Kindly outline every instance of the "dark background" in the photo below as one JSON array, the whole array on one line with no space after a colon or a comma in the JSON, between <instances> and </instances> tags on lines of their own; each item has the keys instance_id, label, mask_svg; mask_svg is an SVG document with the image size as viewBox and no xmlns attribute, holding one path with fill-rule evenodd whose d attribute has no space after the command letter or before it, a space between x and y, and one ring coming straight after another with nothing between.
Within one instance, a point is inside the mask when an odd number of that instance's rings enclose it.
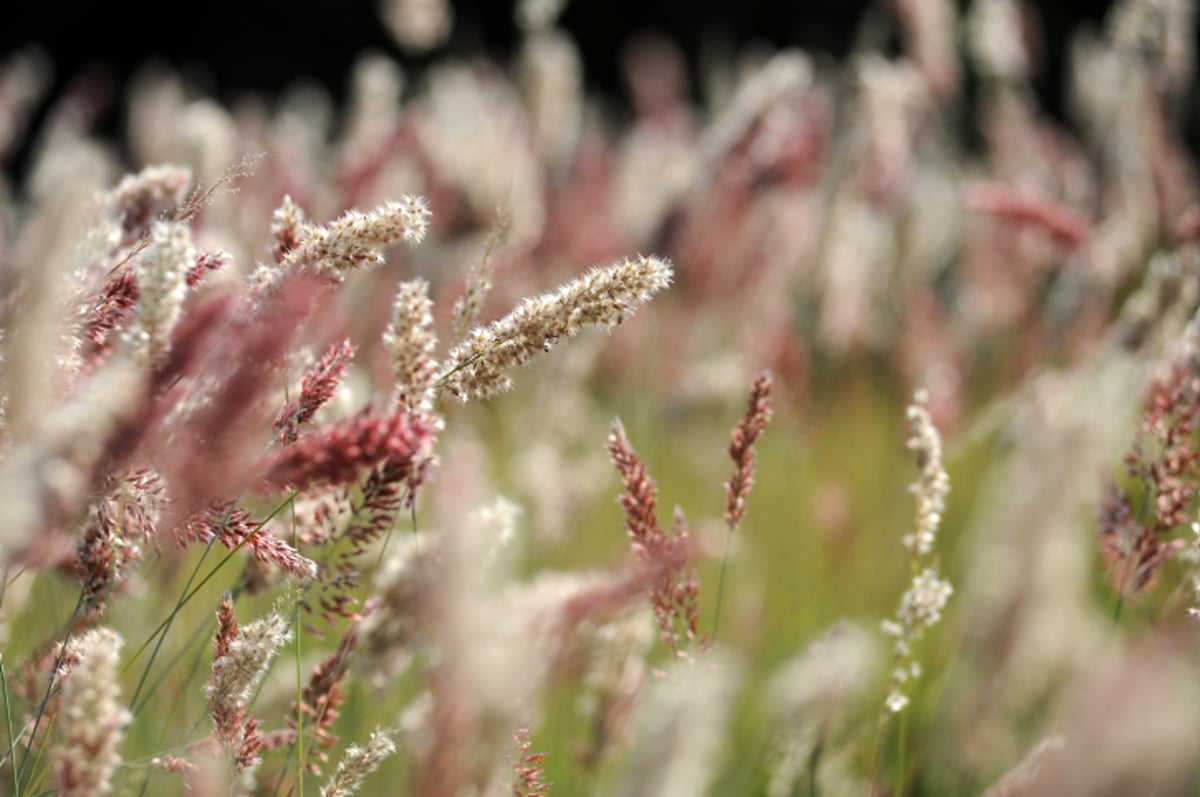
<instances>
[{"instance_id":1,"label":"dark background","mask_svg":"<svg viewBox=\"0 0 1200 797\"><path fill-rule=\"evenodd\" d=\"M37 41L52 58L60 85L99 64L118 83L151 57L162 57L178 67L197 67L195 76L209 81L209 88L224 98L243 90L274 93L301 77L314 79L340 95L355 56L367 47L383 51L416 68L441 55L485 52L503 60L516 39L511 1L453 2L458 20L452 41L431 56L410 58L391 42L370 0L211 0L207 2L106 2L95 0L14 0L7 5L0 28L0 53ZM864 0L827 1L813 0L577 0L569 3L560 23L580 44L592 88L619 95L619 56L633 34L650 29L677 42L693 62L703 42L720 39L733 46L755 40L841 56L847 52L858 24L870 4ZM1032 4L1040 15L1047 59L1040 82L1055 85L1066 33L1083 19L1100 20L1110 3L1106 0L1043 0Z\"/></svg>"},{"instance_id":2,"label":"dark background","mask_svg":"<svg viewBox=\"0 0 1200 797\"><path fill-rule=\"evenodd\" d=\"M503 62L510 56L517 37L512 2L455 2L456 26L450 43L421 58L406 54L392 42L370 0L212 0L208 2L104 2L100 0L10 0L0 23L0 55L37 42L54 63L54 96L81 80L115 100L128 76L152 59L166 61L224 101L249 91L270 96L301 79L315 80L340 99L355 59L366 48L389 53L414 71L445 55L486 54ZM581 46L590 89L618 102L624 97L619 68L621 55L633 35L651 30L679 44L694 72L698 52L716 43L733 50L754 40L776 46L796 46L834 58L846 55L864 13L886 14L882 5L865 1L769 0L573 0L560 22ZM1084 20L1099 22L1110 4L1107 0L1039 0L1031 4L1040 14L1044 58L1036 84L1044 106L1052 115L1060 112L1063 55L1069 31ZM97 119L101 130L119 125L120 104L114 101Z\"/></svg>"}]
</instances>

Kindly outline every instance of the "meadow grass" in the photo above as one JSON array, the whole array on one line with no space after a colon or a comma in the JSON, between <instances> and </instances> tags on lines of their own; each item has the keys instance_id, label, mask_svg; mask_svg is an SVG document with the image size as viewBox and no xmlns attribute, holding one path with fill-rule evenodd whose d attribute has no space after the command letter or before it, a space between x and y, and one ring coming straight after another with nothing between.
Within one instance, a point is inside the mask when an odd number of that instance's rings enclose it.
<instances>
[{"instance_id":1,"label":"meadow grass","mask_svg":"<svg viewBox=\"0 0 1200 797\"><path fill-rule=\"evenodd\" d=\"M980 0L961 18L951 3L934 0L897 5L894 54L871 43L839 65L791 50L718 60L698 105L669 42L645 42L629 54L630 116L601 120L583 86L578 52L554 22L562 6L520 3L520 66L436 60L409 85L395 60L365 55L335 126L323 101L306 92L227 109L172 75L149 75L132 87L120 154L99 142L71 96L52 99L41 125L31 127L40 60L20 53L0 67L0 113L37 144L27 178L0 183L0 682L5 714L0 794L417 795L423 797L981 795L1198 794L1200 709L1195 620L1200 608L1200 198L1181 131L1192 75L1191 4L1121 0L1099 34L1080 34L1071 58L1072 126L1052 124L1034 102L1031 46L1014 3ZM444 4L398 0L387 9L401 47L434 47L452 23Z\"/></svg>"}]
</instances>

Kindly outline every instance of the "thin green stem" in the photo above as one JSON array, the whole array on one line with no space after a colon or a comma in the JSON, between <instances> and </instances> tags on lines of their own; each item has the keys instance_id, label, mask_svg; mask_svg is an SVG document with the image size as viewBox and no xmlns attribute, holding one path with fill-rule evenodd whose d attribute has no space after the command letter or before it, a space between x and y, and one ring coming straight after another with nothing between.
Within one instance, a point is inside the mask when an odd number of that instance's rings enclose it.
<instances>
[{"instance_id":1,"label":"thin green stem","mask_svg":"<svg viewBox=\"0 0 1200 797\"><path fill-rule=\"evenodd\" d=\"M8 737L10 745L10 750L14 748L15 744L12 721L10 692L8 686L7 677L2 654L0 654L0 688L3 692L5 719ZM12 765L11 770L13 780L13 797L20 797L21 793L20 784L16 767Z\"/></svg>"},{"instance_id":2,"label":"thin green stem","mask_svg":"<svg viewBox=\"0 0 1200 797\"><path fill-rule=\"evenodd\" d=\"M724 552L718 581L716 599L715 613L711 635L712 641L715 643L719 626L726 573L729 558L731 549L731 543L735 528L732 524L727 527L727 534Z\"/></svg>"},{"instance_id":3,"label":"thin green stem","mask_svg":"<svg viewBox=\"0 0 1200 797\"><path fill-rule=\"evenodd\" d=\"M208 623L198 626L190 639L167 667L163 671L150 689L150 696L154 693L163 679L173 670L174 666L198 640L210 633L209 629L215 624L211 619ZM169 728L173 727L173 720L177 713L184 706L184 701L174 701L165 717L160 717L161 732L155 749L161 749ZM183 679L182 683L186 688L191 684L204 656L196 655L192 661L191 669ZM160 769L150 767L139 793L144 797L148 792L151 781L162 773ZM196 721L187 737L194 735L200 726L200 721ZM155 756L148 756L142 763L149 764ZM129 761L125 765L135 765L139 761ZM185 749L187 744L178 746L173 749ZM143 709L146 701L143 701ZM150 699L149 694L146 700Z\"/></svg>"},{"instance_id":4,"label":"thin green stem","mask_svg":"<svg viewBox=\"0 0 1200 797\"><path fill-rule=\"evenodd\" d=\"M34 760L32 772L37 774L31 774L30 781L26 788L26 792L39 793L48 793L43 789L43 785L49 774L49 770L41 770L41 761L46 749L46 745L42 745L38 750ZM51 716L46 732L47 737L52 737L57 718L57 713ZM57 789L51 789L50 792L58 793Z\"/></svg>"},{"instance_id":5,"label":"thin green stem","mask_svg":"<svg viewBox=\"0 0 1200 797\"><path fill-rule=\"evenodd\" d=\"M874 797L878 781L879 759L882 746L884 733L890 712L886 704L880 707L880 712L878 717L875 738L872 750L870 769L870 777L868 789L868 797Z\"/></svg>"},{"instance_id":6,"label":"thin green stem","mask_svg":"<svg viewBox=\"0 0 1200 797\"><path fill-rule=\"evenodd\" d=\"M209 633L213 621L203 624L198 624L191 637L169 661L150 685L143 700L132 712L136 716L142 712L161 684L172 671L176 665L201 638ZM177 701L172 704L172 713L180 707L181 703ZM195 661L199 662L199 656Z\"/></svg>"},{"instance_id":7,"label":"thin green stem","mask_svg":"<svg viewBox=\"0 0 1200 797\"><path fill-rule=\"evenodd\" d=\"M216 542L216 535L209 542L191 573L174 607L168 616L133 654L122 670L122 673L140 657L152 640L157 637L153 650L130 700L130 710L136 715L135 707L149 677L150 672L165 640L167 632L182 608L195 593L189 591L203 564Z\"/></svg>"}]
</instances>

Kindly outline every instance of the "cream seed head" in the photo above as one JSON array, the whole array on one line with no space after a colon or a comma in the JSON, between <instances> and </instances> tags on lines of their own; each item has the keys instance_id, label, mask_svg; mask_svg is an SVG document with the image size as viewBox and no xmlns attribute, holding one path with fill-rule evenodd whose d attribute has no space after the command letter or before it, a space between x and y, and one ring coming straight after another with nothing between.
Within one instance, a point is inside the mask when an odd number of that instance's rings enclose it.
<instances>
[{"instance_id":1,"label":"cream seed head","mask_svg":"<svg viewBox=\"0 0 1200 797\"><path fill-rule=\"evenodd\" d=\"M906 446L916 454L920 473L917 480L910 488L917 498L917 516L915 533L903 537L903 543L914 555L925 556L931 552L945 506L945 500L950 488L948 476L943 465L941 436L933 423L927 407L928 398L924 391L918 391L913 402L906 410L911 432Z\"/></svg>"},{"instance_id":2,"label":"cream seed head","mask_svg":"<svg viewBox=\"0 0 1200 797\"><path fill-rule=\"evenodd\" d=\"M348 797L358 790L366 776L377 768L382 761L396 752L391 730L377 728L371 735L366 745L361 747L357 745L350 746L329 781L321 791L321 797Z\"/></svg>"},{"instance_id":3,"label":"cream seed head","mask_svg":"<svg viewBox=\"0 0 1200 797\"><path fill-rule=\"evenodd\" d=\"M279 207L273 212L270 230L273 241L271 251L275 262L280 263L285 259L286 255L300 244L303 227L306 221L305 212L292 199L290 195L285 195Z\"/></svg>"},{"instance_id":4,"label":"cream seed head","mask_svg":"<svg viewBox=\"0 0 1200 797\"><path fill-rule=\"evenodd\" d=\"M302 229L302 243L284 255L283 263L293 268L309 267L319 269L339 278L344 272L359 268L381 264L384 259L380 250L392 244L402 241L415 245L423 240L427 231L430 215L427 201L421 196L404 195L397 201L390 201L369 212L349 211L338 219L323 226L305 225Z\"/></svg>"},{"instance_id":5,"label":"cream seed head","mask_svg":"<svg viewBox=\"0 0 1200 797\"><path fill-rule=\"evenodd\" d=\"M62 686L64 740L55 766L61 794L71 797L89 797L108 793L111 789L111 777L121 760L117 748L131 716L121 701L117 675L119 654L123 641L117 633L107 628L99 628L86 633L71 644L78 659Z\"/></svg>"},{"instance_id":6,"label":"cream seed head","mask_svg":"<svg viewBox=\"0 0 1200 797\"><path fill-rule=\"evenodd\" d=\"M395 298L392 320L384 335L384 341L390 353L394 377L394 394L396 402L409 412L427 412L432 410L438 367L433 355L436 345L436 337L433 332L432 302L429 297L428 284L423 279L402 283Z\"/></svg>"},{"instance_id":7,"label":"cream seed head","mask_svg":"<svg viewBox=\"0 0 1200 797\"><path fill-rule=\"evenodd\" d=\"M910 628L931 627L940 621L942 610L953 592L952 584L939 577L937 571L932 568L926 568L914 578L912 585L902 598L898 615L903 621L905 626Z\"/></svg>"},{"instance_id":8,"label":"cream seed head","mask_svg":"<svg viewBox=\"0 0 1200 797\"><path fill-rule=\"evenodd\" d=\"M261 680L279 649L292 638L288 620L279 611L272 611L268 616L242 627L235 638L228 644L228 652L214 660L211 677L205 687L212 712L232 711L245 705L249 699L254 688Z\"/></svg>"},{"instance_id":9,"label":"cream seed head","mask_svg":"<svg viewBox=\"0 0 1200 797\"><path fill-rule=\"evenodd\" d=\"M187 290L187 274L197 257L190 229L186 224L164 221L155 223L151 226L149 245L135 265L139 292L139 296L135 320L127 335L127 340L134 357L138 362L151 367L160 364L169 352L171 334L180 317Z\"/></svg>"},{"instance_id":10,"label":"cream seed head","mask_svg":"<svg viewBox=\"0 0 1200 797\"><path fill-rule=\"evenodd\" d=\"M439 383L462 401L490 396L511 389L512 382L507 372L530 361L540 353L548 352L558 341L572 336L586 326L612 327L621 323L638 305L646 302L670 284L673 273L669 260L644 256L602 268L594 268L583 276L560 287L557 291L526 299L506 316L488 326L473 328L465 341L452 349L444 364Z\"/></svg>"},{"instance_id":11,"label":"cream seed head","mask_svg":"<svg viewBox=\"0 0 1200 797\"><path fill-rule=\"evenodd\" d=\"M890 691L885 700L886 709L895 714L908 706L907 682L920 676L921 668L913 653L913 644L923 636L926 629L937 624L953 589L949 581L941 577L935 565L930 563L930 556L944 509L945 496L949 491L949 479L943 466L941 439L927 409L928 395L920 389L906 412L911 431L907 447L915 453L920 473L912 489L917 499L916 531L902 539L902 544L909 550L914 576L912 583L902 597L894 618L881 623L882 632L894 639L892 652L893 666Z\"/></svg>"}]
</instances>

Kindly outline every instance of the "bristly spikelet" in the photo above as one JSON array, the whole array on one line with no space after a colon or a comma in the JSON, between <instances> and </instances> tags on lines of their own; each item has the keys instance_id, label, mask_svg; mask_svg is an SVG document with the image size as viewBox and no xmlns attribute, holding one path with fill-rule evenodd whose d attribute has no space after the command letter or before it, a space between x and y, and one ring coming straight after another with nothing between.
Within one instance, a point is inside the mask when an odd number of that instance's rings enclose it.
<instances>
[{"instance_id":1,"label":"bristly spikelet","mask_svg":"<svg viewBox=\"0 0 1200 797\"><path fill-rule=\"evenodd\" d=\"M400 241L415 245L425 238L431 211L424 197L405 195L399 200L388 202L369 212L351 211L325 226L306 225L302 227L302 242L284 255L283 264L291 268L314 268L339 280L346 271L380 264L384 261L380 249Z\"/></svg>"},{"instance_id":2,"label":"bristly spikelet","mask_svg":"<svg viewBox=\"0 0 1200 797\"><path fill-rule=\"evenodd\" d=\"M390 354L394 378L393 394L397 405L410 413L432 411L438 367L433 355L436 345L436 337L433 331L432 303L428 293L428 284L423 280L414 280L401 284L395 299L392 319L384 335L384 342Z\"/></svg>"},{"instance_id":3,"label":"bristly spikelet","mask_svg":"<svg viewBox=\"0 0 1200 797\"><path fill-rule=\"evenodd\" d=\"M187 288L187 275L197 257L190 229L187 225L173 222L156 222L151 228L149 245L137 263L136 270L139 295L135 321L128 334L128 344L136 360L151 367L160 364L170 350L170 336L180 317Z\"/></svg>"},{"instance_id":4,"label":"bristly spikelet","mask_svg":"<svg viewBox=\"0 0 1200 797\"><path fill-rule=\"evenodd\" d=\"M561 339L572 336L585 326L613 327L621 323L638 305L646 302L670 284L673 273L669 260L644 256L602 268L594 268L585 275L562 286L556 291L525 300L506 316L486 327L475 327L466 340L453 348L445 361L439 384L462 401L491 396L511 388L513 382L506 372L530 361L539 353L546 352Z\"/></svg>"}]
</instances>

